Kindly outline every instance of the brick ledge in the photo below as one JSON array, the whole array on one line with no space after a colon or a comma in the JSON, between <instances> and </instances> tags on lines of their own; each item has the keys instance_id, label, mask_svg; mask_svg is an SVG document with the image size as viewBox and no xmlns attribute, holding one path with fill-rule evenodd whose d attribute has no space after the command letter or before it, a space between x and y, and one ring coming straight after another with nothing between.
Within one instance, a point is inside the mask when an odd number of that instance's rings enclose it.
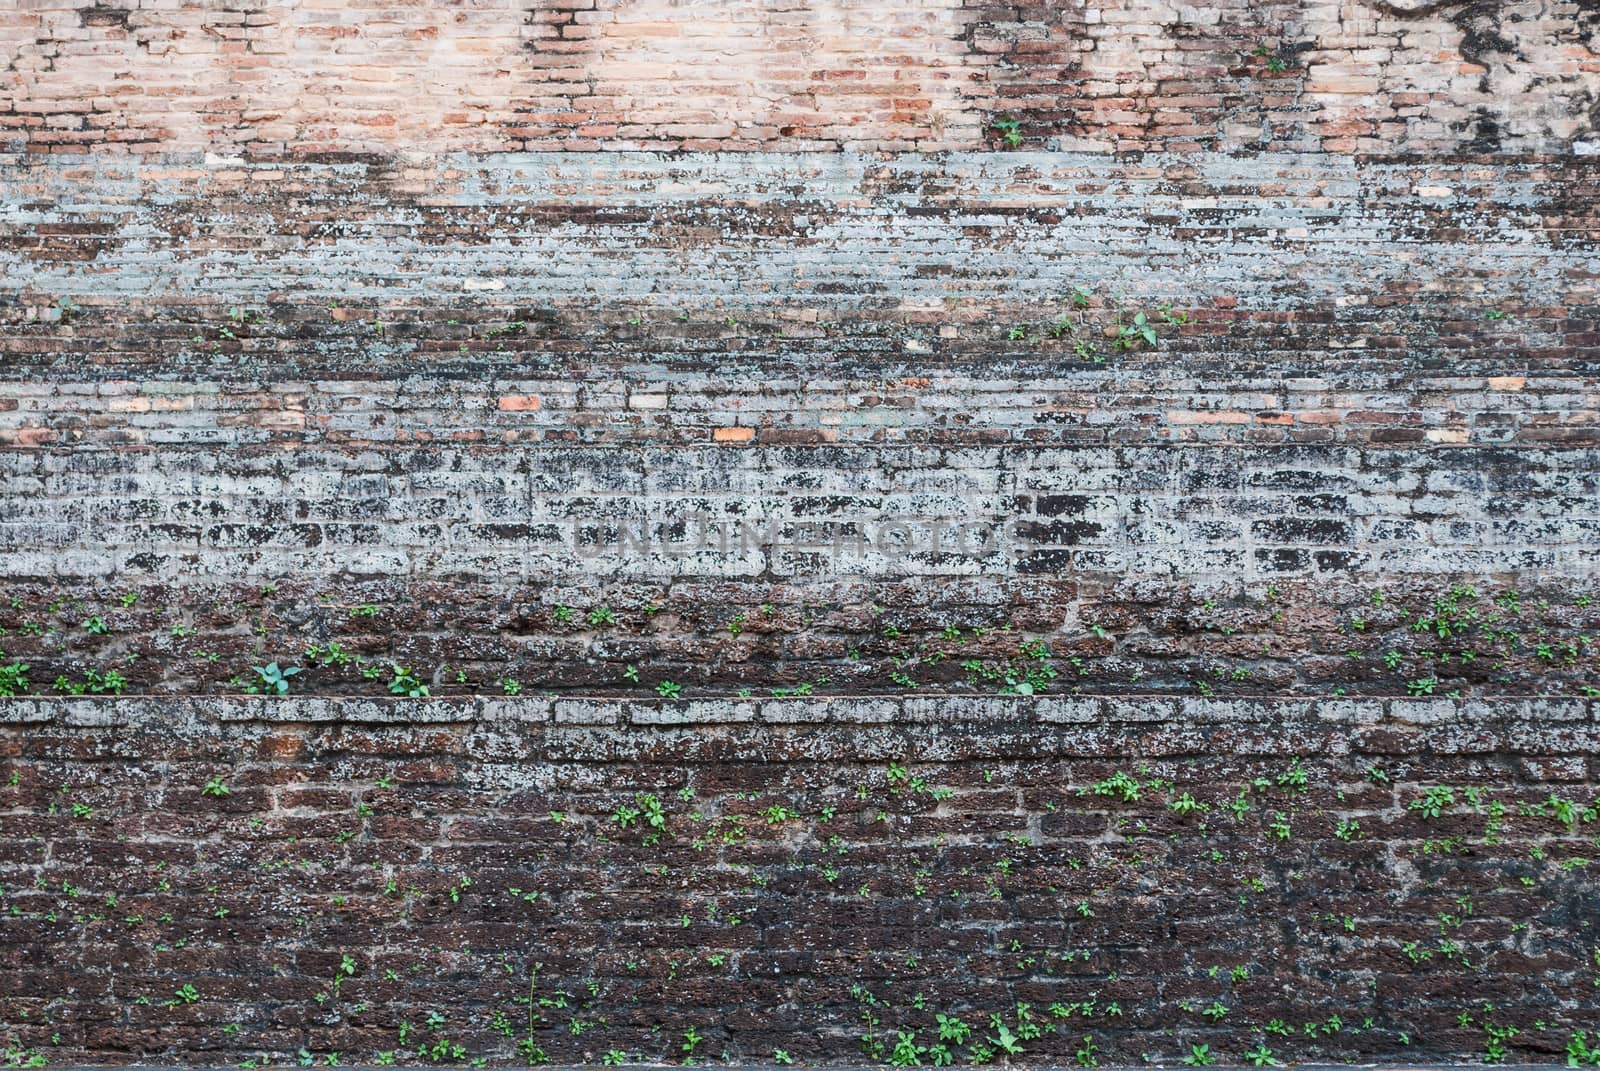
<instances>
[{"instance_id":1,"label":"brick ledge","mask_svg":"<svg viewBox=\"0 0 1600 1071\"><path fill-rule=\"evenodd\" d=\"M1292 697L1197 698L1151 695L1010 697L1000 696L832 696L797 698L715 698L668 701L659 699L499 697L454 698L193 696L29 697L0 700L0 724L53 724L84 728L117 727L176 717L221 723L349 723L404 725L464 723L507 723L648 728L700 725L763 725L1020 724L1067 725L1180 723L1186 725L1312 722L1327 725L1369 726L1387 722L1418 726L1531 722L1577 726L1600 722L1600 700L1569 698L1314 698Z\"/></svg>"}]
</instances>

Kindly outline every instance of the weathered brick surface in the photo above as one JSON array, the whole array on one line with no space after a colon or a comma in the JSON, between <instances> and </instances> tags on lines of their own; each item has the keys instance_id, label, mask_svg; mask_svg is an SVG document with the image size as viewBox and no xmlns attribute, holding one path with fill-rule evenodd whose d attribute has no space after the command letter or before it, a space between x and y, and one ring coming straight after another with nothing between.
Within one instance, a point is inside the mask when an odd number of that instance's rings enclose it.
<instances>
[{"instance_id":1,"label":"weathered brick surface","mask_svg":"<svg viewBox=\"0 0 1600 1071\"><path fill-rule=\"evenodd\" d=\"M477 578L604 573L620 580L675 575L782 577L816 571L793 559L803 539L833 543L833 530L854 524L867 545L830 569L872 575L1017 574L1261 579L1285 575L1450 574L1472 564L1485 573L1593 575L1588 555L1600 517L1595 449L1365 450L1344 446L1219 447L774 447L750 451L703 443L698 448L440 446L342 450L268 447L225 453L186 448L18 453L10 457L10 575L63 578L147 575L213 577L373 574ZM1014 529L968 533L965 554L955 532L900 549L880 529L895 521L912 519ZM674 547L700 547L700 533L660 531L699 512L722 525L703 537L707 556L674 565ZM776 551L756 547L768 520L782 524ZM83 557L59 561L51 548L81 547ZM646 536L648 547L623 544L620 529ZM793 527L810 520L823 531L804 538Z\"/></svg>"},{"instance_id":2,"label":"weathered brick surface","mask_svg":"<svg viewBox=\"0 0 1600 1071\"><path fill-rule=\"evenodd\" d=\"M1577 691L1599 680L1593 635L1600 464L1593 448L1285 446L823 446L273 443L243 447L220 426L206 435L222 447L166 444L19 450L6 456L3 568L14 602L0 611L9 653L31 665L36 688L115 665L136 690L237 689L248 668L336 641L349 655L401 662L437 686L627 690L625 670L703 690L813 686L824 692L972 686L971 659L1016 660L1024 640L1051 647L1063 687L1395 692L1423 680L1431 691ZM310 674L299 686L335 691L383 689L353 668Z\"/></svg>"},{"instance_id":3,"label":"weathered brick surface","mask_svg":"<svg viewBox=\"0 0 1600 1071\"><path fill-rule=\"evenodd\" d=\"M1590 0L959 4L949 0L268 4L29 0L0 10L0 718L0 1062L593 1063L599 1059L943 1063L936 1014L974 1027L950 1057L1054 1062L1597 1058L1600 900L1587 863L1595 842L1600 540L1600 16ZM290 699L248 698L270 662L293 670Z\"/></svg>"},{"instance_id":4,"label":"weathered brick surface","mask_svg":"<svg viewBox=\"0 0 1600 1071\"><path fill-rule=\"evenodd\" d=\"M653 578L619 584L574 572L552 577L530 576L373 578L350 575L253 583L193 578L179 584L123 575L92 583L51 578L12 582L0 619L10 657L27 664L31 688L45 693L83 688L91 674L119 673L128 692L237 694L256 677L249 668L275 661L303 666L295 692L365 696L389 695L397 664L438 695L497 695L512 690L586 697L599 694L638 697L672 681L688 695L893 694L1015 691L1018 680L1067 694L1149 692L1230 695L1586 695L1596 689L1600 609L1567 578L1520 588L1396 573L1363 582L1324 572L1312 580L1130 580L1089 576L833 575ZM103 634L84 627L98 616Z\"/></svg>"},{"instance_id":5,"label":"weathered brick surface","mask_svg":"<svg viewBox=\"0 0 1600 1071\"><path fill-rule=\"evenodd\" d=\"M1279 1060L1493 1057L1495 1030L1513 1059L1559 1060L1575 1031L1592 1029L1600 898L1589 869L1600 708L1578 701L1229 702L1141 697L1122 700L796 700L683 704L520 701L18 701L1 708L0 1006L21 1044L62 1060L291 1061L302 1051L348 1063L539 1059L592 1063L613 1049L633 1060L678 1060L691 1029L697 1058L764 1064L780 1048L802 1062L884 1060L906 1031L920 1047L939 1043L935 1015L957 1015L977 1031L953 1056L996 1043L998 1014L1029 1058L1071 1063L1087 1036L1106 1062L1176 1061L1197 1044L1234 1063L1263 1042Z\"/></svg>"},{"instance_id":6,"label":"weathered brick surface","mask_svg":"<svg viewBox=\"0 0 1600 1071\"><path fill-rule=\"evenodd\" d=\"M115 0L92 6L35 0L0 15L0 136L35 153L210 151L271 156L326 152L561 149L951 149L998 141L995 119L1013 117L1022 138L1102 151L1140 149L1325 149L1334 152L1557 151L1592 142L1600 87L1600 20L1586 2L1422 3L1415 0L1236 0L1200 6L1096 0L1026 4L959 3L954 0L831 0L804 4L711 0L689 8L659 0L547 0L518 4L286 3L263 9Z\"/></svg>"},{"instance_id":7,"label":"weathered brick surface","mask_svg":"<svg viewBox=\"0 0 1600 1071\"><path fill-rule=\"evenodd\" d=\"M1578 691L1596 686L1587 593L1596 565L1595 169L1578 158L1354 160L1306 153L1109 160L1082 153L908 155L543 153L332 164L203 160L8 161L6 271L27 284L9 304L0 421L5 456L4 569L17 583L7 650L32 666L34 688L118 668L134 691L234 690L249 667L334 642L353 657L404 664L439 690L627 690L673 680L692 689L845 692L991 686L972 659L1003 675L1026 641L1049 646L1062 687L1311 693ZM1471 649L1432 644L1411 627L1461 584L1474 584ZM309 672L298 685L341 694L385 689L353 665ZM1118 331L1143 312L1158 338L1118 346ZM1378 592L1413 618L1371 613ZM916 523L902 551L890 525Z\"/></svg>"},{"instance_id":8,"label":"weathered brick surface","mask_svg":"<svg viewBox=\"0 0 1600 1071\"><path fill-rule=\"evenodd\" d=\"M885 308L918 323L964 327L969 305L1007 329L1019 319L1054 321L1076 285L1094 291L1096 309L1116 301L1220 312L1194 330L1204 335L1238 315L1308 315L1321 331L1388 314L1392 335L1410 341L1409 311L1419 306L1454 323L1444 336L1479 330L1490 307L1519 317L1490 325L1533 346L1594 345L1592 322L1600 162L1586 157L1525 157L1476 162L1413 158L1364 160L1329 154L1153 155L1132 162L1093 154L1028 152L932 155L559 153L390 157L379 163L257 163L190 156L158 160L4 158L5 260L45 319L62 297L85 306L69 325L88 331L130 299L175 306L216 301L205 343L215 343L225 307L317 302L321 316L291 320L326 329L330 320L359 327L387 308L444 305L472 310L523 308L526 332L591 331L631 306L720 321L726 313L799 307L822 319ZM642 343L674 337L669 324L652 319L630 334ZM271 337L282 321L269 317L253 335Z\"/></svg>"}]
</instances>

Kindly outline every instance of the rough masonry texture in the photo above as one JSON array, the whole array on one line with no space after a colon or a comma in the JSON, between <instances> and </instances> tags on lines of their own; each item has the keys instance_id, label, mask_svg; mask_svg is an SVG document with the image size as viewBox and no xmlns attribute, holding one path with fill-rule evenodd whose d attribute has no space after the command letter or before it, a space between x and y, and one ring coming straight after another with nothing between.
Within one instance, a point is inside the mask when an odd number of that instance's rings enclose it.
<instances>
[{"instance_id":1,"label":"rough masonry texture","mask_svg":"<svg viewBox=\"0 0 1600 1071\"><path fill-rule=\"evenodd\" d=\"M494 1065L553 1063L888 1064L1600 1063L1600 589L1600 6L1590 0L1272 0L1268 3L638 0L221 3L217 0L24 0L0 14L0 1064Z\"/></svg>"},{"instance_id":2,"label":"rough masonry texture","mask_svg":"<svg viewBox=\"0 0 1600 1071\"><path fill-rule=\"evenodd\" d=\"M1600 706L1584 701L1117 701L984 699L782 700L682 703L509 700L17 700L5 709L4 760L22 779L6 791L4 1000L19 1031L56 1031L65 1058L210 1061L309 1051L323 1058L595 1062L612 1050L650 1061L696 1059L764 1064L777 1049L802 1062L886 1060L907 1032L925 1049L939 1043L936 1015L957 1017L991 1050L996 1014L1031 1056L1070 1064L1089 1039L1106 1062L1175 1061L1196 1043L1235 1060L1262 1040L1287 1061L1477 1053L1509 1026L1522 1059L1562 1059L1574 1026L1592 1025L1600 896L1580 861L1592 847L1593 815L1576 813L1593 782Z\"/></svg>"}]
</instances>

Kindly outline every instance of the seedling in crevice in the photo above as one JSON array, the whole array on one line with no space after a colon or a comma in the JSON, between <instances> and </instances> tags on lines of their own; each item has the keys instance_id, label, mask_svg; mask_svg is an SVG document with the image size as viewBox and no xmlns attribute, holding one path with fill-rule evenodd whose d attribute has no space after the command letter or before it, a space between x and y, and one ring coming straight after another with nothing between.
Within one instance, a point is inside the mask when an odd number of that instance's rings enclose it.
<instances>
[{"instance_id":1,"label":"seedling in crevice","mask_svg":"<svg viewBox=\"0 0 1600 1071\"><path fill-rule=\"evenodd\" d=\"M302 672L301 667L280 667L279 663L273 662L267 665L251 667L258 680L246 686L247 693L280 696L288 694L290 687L290 679Z\"/></svg>"},{"instance_id":2,"label":"seedling in crevice","mask_svg":"<svg viewBox=\"0 0 1600 1071\"><path fill-rule=\"evenodd\" d=\"M1170 306L1164 305L1158 307L1154 316L1142 309L1137 309L1129 316L1125 308L1118 306L1112 348L1119 352L1126 352L1141 344L1152 349L1159 344L1158 323L1181 326L1190 322L1186 313L1172 311Z\"/></svg>"},{"instance_id":3,"label":"seedling in crevice","mask_svg":"<svg viewBox=\"0 0 1600 1071\"><path fill-rule=\"evenodd\" d=\"M1269 824L1269 828L1274 838L1281 841L1287 841L1291 839L1292 833L1288 817L1282 812L1274 811L1272 820Z\"/></svg>"},{"instance_id":4,"label":"seedling in crevice","mask_svg":"<svg viewBox=\"0 0 1600 1071\"><path fill-rule=\"evenodd\" d=\"M1429 696L1434 694L1438 682L1437 678L1431 677L1408 681L1407 686L1407 693L1414 697Z\"/></svg>"},{"instance_id":5,"label":"seedling in crevice","mask_svg":"<svg viewBox=\"0 0 1600 1071\"><path fill-rule=\"evenodd\" d=\"M1208 805L1199 803L1190 793L1185 792L1177 799L1168 803L1169 809L1181 815L1188 815L1197 811L1203 811L1208 809Z\"/></svg>"},{"instance_id":6,"label":"seedling in crevice","mask_svg":"<svg viewBox=\"0 0 1600 1071\"><path fill-rule=\"evenodd\" d=\"M305 659L325 668L334 665L342 666L350 663L354 660L336 641L331 641L324 645L313 643L306 648Z\"/></svg>"},{"instance_id":7,"label":"seedling in crevice","mask_svg":"<svg viewBox=\"0 0 1600 1071\"><path fill-rule=\"evenodd\" d=\"M1002 115L991 124L993 129L999 132L1004 143L1011 148L1018 148L1022 143L1023 139L1020 121L1009 115Z\"/></svg>"},{"instance_id":8,"label":"seedling in crevice","mask_svg":"<svg viewBox=\"0 0 1600 1071\"><path fill-rule=\"evenodd\" d=\"M1455 797L1453 790L1445 786L1435 786L1426 790L1424 796L1411 802L1409 809L1425 818L1438 819L1445 809L1454 805Z\"/></svg>"},{"instance_id":9,"label":"seedling in crevice","mask_svg":"<svg viewBox=\"0 0 1600 1071\"><path fill-rule=\"evenodd\" d=\"M390 694L412 698L425 698L430 696L430 688L426 685L410 670L396 663L391 663L392 678L388 685Z\"/></svg>"},{"instance_id":10,"label":"seedling in crevice","mask_svg":"<svg viewBox=\"0 0 1600 1071\"><path fill-rule=\"evenodd\" d=\"M1285 787L1297 792L1303 792L1308 788L1309 779L1300 759L1296 757L1287 769L1277 777L1276 782L1279 787Z\"/></svg>"},{"instance_id":11,"label":"seedling in crevice","mask_svg":"<svg viewBox=\"0 0 1600 1071\"><path fill-rule=\"evenodd\" d=\"M1273 73L1281 73L1287 69L1288 65L1286 60L1274 53L1264 44L1259 44L1254 51L1253 55L1266 58L1266 64L1269 71Z\"/></svg>"},{"instance_id":12,"label":"seedling in crevice","mask_svg":"<svg viewBox=\"0 0 1600 1071\"><path fill-rule=\"evenodd\" d=\"M1254 1049L1248 1050L1244 1053L1244 1058L1256 1067L1270 1066L1274 1067L1283 1066L1275 1059L1273 1051L1262 1041Z\"/></svg>"},{"instance_id":13,"label":"seedling in crevice","mask_svg":"<svg viewBox=\"0 0 1600 1071\"><path fill-rule=\"evenodd\" d=\"M58 691L77 696L88 694L102 694L121 695L129 682L116 670L108 670L103 673L97 670L91 669L85 671L85 680L80 683L74 683L64 675L58 675L52 686Z\"/></svg>"},{"instance_id":14,"label":"seedling in crevice","mask_svg":"<svg viewBox=\"0 0 1600 1071\"><path fill-rule=\"evenodd\" d=\"M1593 1047L1590 1045L1588 1032L1580 1029L1573 1032L1568 1041L1566 1048L1569 1067L1582 1067L1589 1066L1600 1067L1600 1031L1597 1031Z\"/></svg>"},{"instance_id":15,"label":"seedling in crevice","mask_svg":"<svg viewBox=\"0 0 1600 1071\"><path fill-rule=\"evenodd\" d=\"M29 664L15 661L7 665L0 665L0 697L11 697L26 692L29 687L29 681L27 675Z\"/></svg>"}]
</instances>

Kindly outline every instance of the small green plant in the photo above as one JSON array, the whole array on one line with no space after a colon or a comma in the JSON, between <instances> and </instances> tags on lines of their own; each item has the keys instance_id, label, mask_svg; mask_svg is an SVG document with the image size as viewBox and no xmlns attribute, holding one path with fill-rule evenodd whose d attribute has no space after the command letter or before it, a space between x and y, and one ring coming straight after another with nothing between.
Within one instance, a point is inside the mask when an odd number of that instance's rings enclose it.
<instances>
[{"instance_id":1,"label":"small green plant","mask_svg":"<svg viewBox=\"0 0 1600 1071\"><path fill-rule=\"evenodd\" d=\"M426 685L410 670L396 663L392 663L391 668L393 676L388 686L390 694L412 698L425 698L430 696L430 687Z\"/></svg>"},{"instance_id":2,"label":"small green plant","mask_svg":"<svg viewBox=\"0 0 1600 1071\"><path fill-rule=\"evenodd\" d=\"M216 775L209 779L202 788L202 795L217 797L224 797L230 795L230 791L220 775Z\"/></svg>"},{"instance_id":3,"label":"small green plant","mask_svg":"<svg viewBox=\"0 0 1600 1071\"><path fill-rule=\"evenodd\" d=\"M251 667L258 679L247 686L246 691L250 694L260 694L282 696L290 692L290 679L303 671L298 667L281 667L277 661L263 666Z\"/></svg>"},{"instance_id":4,"label":"small green plant","mask_svg":"<svg viewBox=\"0 0 1600 1071\"><path fill-rule=\"evenodd\" d=\"M1588 1035L1585 1031L1580 1029L1575 1031L1569 1038L1566 1049L1568 1067L1600 1067L1600 1031L1597 1031L1593 1046L1590 1045Z\"/></svg>"},{"instance_id":5,"label":"small green plant","mask_svg":"<svg viewBox=\"0 0 1600 1071\"><path fill-rule=\"evenodd\" d=\"M1286 70L1288 65L1286 60L1274 53L1264 44L1259 44L1254 51L1255 56L1266 58L1268 70L1274 73L1281 73Z\"/></svg>"},{"instance_id":6,"label":"small green plant","mask_svg":"<svg viewBox=\"0 0 1600 1071\"><path fill-rule=\"evenodd\" d=\"M683 1042L681 1048L685 1064L691 1062L697 1048L704 1039L697 1032L696 1028L692 1025L682 1034Z\"/></svg>"},{"instance_id":7,"label":"small green plant","mask_svg":"<svg viewBox=\"0 0 1600 1071\"><path fill-rule=\"evenodd\" d=\"M1000 133L1001 138L1008 147L1017 148L1022 144L1023 138L1021 124L1019 120L1009 115L1001 115L992 124L992 128Z\"/></svg>"},{"instance_id":8,"label":"small green plant","mask_svg":"<svg viewBox=\"0 0 1600 1071\"><path fill-rule=\"evenodd\" d=\"M29 668L28 664L14 661L8 665L0 665L0 697L11 697L26 692L29 687L27 672Z\"/></svg>"},{"instance_id":9,"label":"small green plant","mask_svg":"<svg viewBox=\"0 0 1600 1071\"><path fill-rule=\"evenodd\" d=\"M927 1046L921 1046L916 1043L916 1035L914 1031L897 1031L897 1040L890 1054L888 1062L891 1066L902 1067L922 1067L922 1057L928 1053Z\"/></svg>"},{"instance_id":10,"label":"small green plant","mask_svg":"<svg viewBox=\"0 0 1600 1071\"><path fill-rule=\"evenodd\" d=\"M657 684L656 689L657 695L663 698L674 699L680 698L682 687L680 684L667 680L663 680Z\"/></svg>"},{"instance_id":11,"label":"small green plant","mask_svg":"<svg viewBox=\"0 0 1600 1071\"><path fill-rule=\"evenodd\" d=\"M996 686L1000 694L1023 696L1043 695L1060 675L1048 646L1042 641L1023 641L1015 654L1000 662L969 659L962 662L960 667L966 672L969 685L976 685L980 679ZM913 687L914 682L908 678L896 682Z\"/></svg>"},{"instance_id":12,"label":"small green plant","mask_svg":"<svg viewBox=\"0 0 1600 1071\"><path fill-rule=\"evenodd\" d=\"M325 668L334 665L342 666L350 663L353 659L342 647L339 643L331 641L325 645L312 644L307 647L305 654L306 659Z\"/></svg>"},{"instance_id":13,"label":"small green plant","mask_svg":"<svg viewBox=\"0 0 1600 1071\"><path fill-rule=\"evenodd\" d=\"M1434 694L1438 682L1436 678L1431 677L1412 680L1407 683L1407 693L1415 697Z\"/></svg>"},{"instance_id":14,"label":"small green plant","mask_svg":"<svg viewBox=\"0 0 1600 1071\"><path fill-rule=\"evenodd\" d=\"M1131 802L1139 799L1141 795L1141 787L1138 781L1122 770L1117 770L1109 777L1093 786L1093 794L1101 796L1118 796L1125 802Z\"/></svg>"},{"instance_id":15,"label":"small green plant","mask_svg":"<svg viewBox=\"0 0 1600 1071\"><path fill-rule=\"evenodd\" d=\"M1159 343L1157 321L1165 324L1180 326L1189 323L1188 313L1174 312L1169 305L1158 306L1154 316L1145 310L1135 309L1130 317L1124 308L1119 307L1116 314L1115 331L1112 344L1114 350L1121 352L1129 351L1141 344L1154 349Z\"/></svg>"},{"instance_id":16,"label":"small green plant","mask_svg":"<svg viewBox=\"0 0 1600 1071\"><path fill-rule=\"evenodd\" d=\"M935 1017L938 1028L938 1035L941 1042L957 1045L964 1044L972 1034L971 1027L957 1016L938 1013Z\"/></svg>"},{"instance_id":17,"label":"small green plant","mask_svg":"<svg viewBox=\"0 0 1600 1071\"><path fill-rule=\"evenodd\" d=\"M1455 795L1452 789L1446 786L1435 786L1428 789L1422 797L1411 802L1408 808L1426 819L1438 819L1445 809L1454 805Z\"/></svg>"},{"instance_id":18,"label":"small green plant","mask_svg":"<svg viewBox=\"0 0 1600 1071\"><path fill-rule=\"evenodd\" d=\"M653 830L659 831L665 828L666 818L662 802L657 795L649 793L640 793L635 796L635 801L646 825Z\"/></svg>"},{"instance_id":19,"label":"small green plant","mask_svg":"<svg viewBox=\"0 0 1600 1071\"><path fill-rule=\"evenodd\" d=\"M1181 815L1188 815L1197 811L1204 809L1204 805L1200 804L1190 793L1184 792L1178 799L1170 801L1168 805L1171 810Z\"/></svg>"},{"instance_id":20,"label":"small green plant","mask_svg":"<svg viewBox=\"0 0 1600 1071\"><path fill-rule=\"evenodd\" d=\"M53 687L58 691L77 696L88 694L104 694L121 695L129 682L116 670L108 670L102 674L99 670L90 669L85 671L85 680L80 683L71 682L65 675L59 675L53 683Z\"/></svg>"},{"instance_id":21,"label":"small green plant","mask_svg":"<svg viewBox=\"0 0 1600 1071\"><path fill-rule=\"evenodd\" d=\"M1256 1067L1272 1066L1276 1067L1282 1065L1275 1059L1273 1051L1263 1042L1258 1043L1256 1047L1244 1053L1244 1058Z\"/></svg>"},{"instance_id":22,"label":"small green plant","mask_svg":"<svg viewBox=\"0 0 1600 1071\"><path fill-rule=\"evenodd\" d=\"M0 1042L0 1067L33 1069L46 1067L47 1059L39 1050L22 1048L19 1038L12 1036Z\"/></svg>"},{"instance_id":23,"label":"small green plant","mask_svg":"<svg viewBox=\"0 0 1600 1071\"><path fill-rule=\"evenodd\" d=\"M1144 311L1137 311L1129 322L1123 323L1119 322L1113 342L1113 348L1119 351L1125 351L1130 349L1141 340L1150 346L1156 346L1159 340L1155 328Z\"/></svg>"}]
</instances>

